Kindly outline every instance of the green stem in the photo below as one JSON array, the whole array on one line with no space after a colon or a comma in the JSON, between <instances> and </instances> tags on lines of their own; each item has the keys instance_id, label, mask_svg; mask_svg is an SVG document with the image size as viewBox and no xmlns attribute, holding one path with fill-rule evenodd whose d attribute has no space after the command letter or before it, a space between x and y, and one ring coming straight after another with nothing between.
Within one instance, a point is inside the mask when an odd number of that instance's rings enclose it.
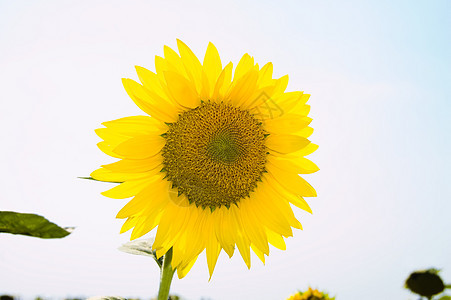
<instances>
[{"instance_id":1,"label":"green stem","mask_svg":"<svg viewBox=\"0 0 451 300\"><path fill-rule=\"evenodd\" d=\"M170 287L174 273L175 270L173 270L171 265L172 257L172 248L167 251L168 252L164 255L163 262L163 263L160 274L160 283L158 296L157 300L168 300Z\"/></svg>"}]
</instances>

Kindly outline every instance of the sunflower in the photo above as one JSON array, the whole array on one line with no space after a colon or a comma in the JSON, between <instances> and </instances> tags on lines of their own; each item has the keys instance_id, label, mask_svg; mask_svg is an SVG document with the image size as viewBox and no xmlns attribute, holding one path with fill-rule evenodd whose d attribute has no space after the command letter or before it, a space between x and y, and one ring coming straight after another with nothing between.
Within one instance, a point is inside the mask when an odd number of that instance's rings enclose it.
<instances>
[{"instance_id":1,"label":"sunflower","mask_svg":"<svg viewBox=\"0 0 451 300\"><path fill-rule=\"evenodd\" d=\"M309 287L307 291L303 292L298 292L290 296L287 300L333 300L336 298L331 298L325 293L321 292L316 289L315 290L310 287Z\"/></svg>"},{"instance_id":2,"label":"sunflower","mask_svg":"<svg viewBox=\"0 0 451 300\"><path fill-rule=\"evenodd\" d=\"M120 160L103 166L90 175L96 180L121 183L101 194L110 198L121 199L133 197L117 214L117 218L126 219L120 233L133 229L131 236L132 240L140 237L157 227L153 248L159 258L172 248L172 266L182 279L205 248L210 278L222 248L232 258L236 245L248 269L251 264L250 248L264 263L270 244L283 251L286 247L283 237L293 236L292 228L302 229L300 222L294 216L291 204L312 213L303 197L315 197L317 192L299 175L318 171L316 165L304 157L316 150L317 146L307 139L313 132L308 115L310 106L306 105L309 95L298 92L285 92L288 82L288 76L272 79L273 65L267 62L261 69L247 53L243 56L236 67L232 79L233 64L229 63L223 67L217 50L213 44L209 44L202 64L186 44L177 39L179 54L167 46L164 47L164 57L155 56L155 73L142 67L135 67L141 84L131 79L122 79L125 90L138 107L149 115L127 117L103 123L105 127L95 130L102 141L97 145L103 152Z\"/></svg>"}]
</instances>

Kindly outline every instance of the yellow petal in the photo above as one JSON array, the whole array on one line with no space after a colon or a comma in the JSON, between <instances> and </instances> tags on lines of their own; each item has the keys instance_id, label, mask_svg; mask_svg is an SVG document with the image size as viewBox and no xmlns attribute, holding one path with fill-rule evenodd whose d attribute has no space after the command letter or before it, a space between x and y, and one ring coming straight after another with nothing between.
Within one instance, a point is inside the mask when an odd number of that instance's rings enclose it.
<instances>
[{"instance_id":1,"label":"yellow petal","mask_svg":"<svg viewBox=\"0 0 451 300\"><path fill-rule=\"evenodd\" d=\"M236 231L236 244L241 255L247 267L250 269L251 264L250 253L250 243L249 239L243 229L242 221L241 212L234 204L228 210L233 214L231 219L234 224Z\"/></svg>"},{"instance_id":2,"label":"yellow petal","mask_svg":"<svg viewBox=\"0 0 451 300\"><path fill-rule=\"evenodd\" d=\"M222 208L218 208L212 213L216 214L214 219L215 221L214 227L215 225L215 231L217 239L222 247L229 257L233 257L234 250L235 240L230 232L234 231L232 230L230 223L230 214L225 206L220 207Z\"/></svg>"},{"instance_id":3,"label":"yellow petal","mask_svg":"<svg viewBox=\"0 0 451 300\"><path fill-rule=\"evenodd\" d=\"M263 228L264 228L259 219L254 213L253 206L249 206L249 199L242 199L240 202L240 209L242 216L242 221L243 227L252 244L254 244L259 250L268 255L269 251L268 243L266 234Z\"/></svg>"},{"instance_id":4,"label":"yellow petal","mask_svg":"<svg viewBox=\"0 0 451 300\"><path fill-rule=\"evenodd\" d=\"M207 222L209 229L210 227L209 233L209 237L206 248L207 263L209 271L210 278L209 279L210 281L217 261L221 250L221 248L214 234L213 229L213 221L210 216L210 218L209 222Z\"/></svg>"},{"instance_id":5,"label":"yellow petal","mask_svg":"<svg viewBox=\"0 0 451 300\"><path fill-rule=\"evenodd\" d=\"M262 177L262 181L259 187L261 194L266 196L260 196L259 199L263 206L267 207L271 211L274 216L278 220L280 225L285 227L287 224L291 224L287 218L285 211L284 211L286 207L289 207L288 200L279 194L275 192L272 184L269 184L275 181L273 179L269 180L267 179L268 175L267 173L266 175ZM291 230L287 232L276 230L270 227L267 227L275 232L287 237L292 236L292 232ZM284 203L286 204L281 206L280 203Z\"/></svg>"},{"instance_id":6,"label":"yellow petal","mask_svg":"<svg viewBox=\"0 0 451 300\"><path fill-rule=\"evenodd\" d=\"M300 115L292 114L286 114L279 118L271 119L265 119L265 128L268 132L277 133L283 132L286 133L294 133L299 131L307 126L311 123L312 119L307 117L304 117Z\"/></svg>"},{"instance_id":7,"label":"yellow petal","mask_svg":"<svg viewBox=\"0 0 451 300\"><path fill-rule=\"evenodd\" d=\"M124 159L117 162L105 165L101 166L113 172L124 173L137 173L146 172L154 169L158 167L162 166L163 159L161 155L156 155L149 158L141 159Z\"/></svg>"},{"instance_id":8,"label":"yellow petal","mask_svg":"<svg viewBox=\"0 0 451 300\"><path fill-rule=\"evenodd\" d=\"M196 238L192 238L194 236L191 236L191 240L193 246L186 252L187 258L190 259L196 256L201 253L206 246L206 243L208 239L208 234L206 230L207 220L208 214L211 213L207 210L203 210L205 209L197 208L200 210L198 219L196 224L193 229L192 234L197 233Z\"/></svg>"},{"instance_id":9,"label":"yellow petal","mask_svg":"<svg viewBox=\"0 0 451 300\"><path fill-rule=\"evenodd\" d=\"M299 196L295 196L297 197L292 197L289 199L291 203L299 208L312 214L313 213L310 207L306 201L305 201L303 197Z\"/></svg>"},{"instance_id":10,"label":"yellow petal","mask_svg":"<svg viewBox=\"0 0 451 300\"><path fill-rule=\"evenodd\" d=\"M136 136L145 134L154 133L160 134L165 132L168 130L167 126L163 123L155 119L148 116L133 116L127 117L105 122L101 123L106 127L119 133L128 136Z\"/></svg>"},{"instance_id":11,"label":"yellow petal","mask_svg":"<svg viewBox=\"0 0 451 300\"><path fill-rule=\"evenodd\" d=\"M259 184L255 192L251 198L253 201L252 206L255 211L255 213L259 215L262 223L267 228L273 231L288 237L288 236L292 236L292 231L290 225L281 211L277 207L273 202L276 201L282 201L269 190L268 192L268 187L263 184ZM269 194L274 195L270 198Z\"/></svg>"},{"instance_id":12,"label":"yellow petal","mask_svg":"<svg viewBox=\"0 0 451 300\"><path fill-rule=\"evenodd\" d=\"M257 86L258 72L254 70L251 70L243 76L239 77L238 81L235 78L232 85L230 88L225 100L229 102L233 105L237 107L241 107L247 101L249 101L249 98L256 92Z\"/></svg>"},{"instance_id":13,"label":"yellow petal","mask_svg":"<svg viewBox=\"0 0 451 300\"><path fill-rule=\"evenodd\" d=\"M296 114L302 116L307 116L309 114L310 110L310 105L296 105L290 112L294 114Z\"/></svg>"},{"instance_id":14,"label":"yellow petal","mask_svg":"<svg viewBox=\"0 0 451 300\"><path fill-rule=\"evenodd\" d=\"M250 243L247 237L243 235L243 231L239 231L241 232L238 232L237 239L236 243L239 251L248 269L250 269L251 265L250 250Z\"/></svg>"},{"instance_id":15,"label":"yellow petal","mask_svg":"<svg viewBox=\"0 0 451 300\"><path fill-rule=\"evenodd\" d=\"M184 70L180 74L180 69L179 69L169 61L167 59L157 56L155 58L155 62L157 74L157 76L159 80L164 78L164 72L169 71L179 74L185 78L189 80L189 78ZM164 90L164 85L162 85L162 86ZM184 69L184 66L182 66L183 68ZM161 80L160 83L161 85Z\"/></svg>"},{"instance_id":16,"label":"yellow petal","mask_svg":"<svg viewBox=\"0 0 451 300\"><path fill-rule=\"evenodd\" d=\"M260 64L256 63L253 68L255 71L259 72L260 71L259 66L259 65Z\"/></svg>"},{"instance_id":17,"label":"yellow petal","mask_svg":"<svg viewBox=\"0 0 451 300\"><path fill-rule=\"evenodd\" d=\"M248 53L244 54L237 65L234 76L234 81L239 79L253 69L254 65L254 60Z\"/></svg>"},{"instance_id":18,"label":"yellow petal","mask_svg":"<svg viewBox=\"0 0 451 300\"><path fill-rule=\"evenodd\" d=\"M115 144L117 145L129 139L131 138L129 137L131 136L120 133L116 130L113 130L109 128L99 128L95 130L96 134L105 141L110 144Z\"/></svg>"},{"instance_id":19,"label":"yellow petal","mask_svg":"<svg viewBox=\"0 0 451 300\"><path fill-rule=\"evenodd\" d=\"M254 252L257 256L262 262L264 265L265 263L265 257L263 252L259 250L260 249L253 244L251 244L251 247Z\"/></svg>"},{"instance_id":20,"label":"yellow petal","mask_svg":"<svg viewBox=\"0 0 451 300\"><path fill-rule=\"evenodd\" d=\"M179 267L185 263L188 259L187 254L187 249L192 246L191 237L192 233L197 235L198 228L195 227L199 218L200 214L199 215L200 210L194 205L188 206L187 215L188 219L184 229L181 233L180 237L175 241L173 248L173 255L172 264L173 268Z\"/></svg>"},{"instance_id":21,"label":"yellow petal","mask_svg":"<svg viewBox=\"0 0 451 300\"><path fill-rule=\"evenodd\" d=\"M232 257L235 249L235 244L237 239L238 231L237 227L237 223L235 219L235 215L226 207L222 206L221 208L215 210L215 212L219 210L218 214L219 218L216 219L215 228L217 235L218 240L223 248L230 258Z\"/></svg>"},{"instance_id":22,"label":"yellow petal","mask_svg":"<svg viewBox=\"0 0 451 300\"><path fill-rule=\"evenodd\" d=\"M129 181L124 182L113 188L101 193L103 195L110 198L117 199L122 199L131 197L136 195L144 189L148 185L151 180L151 177L156 175L151 175L151 176Z\"/></svg>"},{"instance_id":23,"label":"yellow petal","mask_svg":"<svg viewBox=\"0 0 451 300\"><path fill-rule=\"evenodd\" d=\"M280 198L285 200L290 203L307 212L312 213L312 211L308 204L304 199L303 197L288 190L277 181L276 180L272 180L269 182L271 183L266 186L267 190L264 193L271 194L274 199L278 199ZM268 182L265 179L264 182ZM278 231L273 231L276 232Z\"/></svg>"},{"instance_id":24,"label":"yellow petal","mask_svg":"<svg viewBox=\"0 0 451 300\"><path fill-rule=\"evenodd\" d=\"M99 168L90 174L90 176L96 180L98 180L108 182L116 182L120 183L128 180L132 180L141 178L145 177L149 175L149 173L142 173L144 172L136 173L122 173L114 172L108 169L104 168Z\"/></svg>"},{"instance_id":25,"label":"yellow petal","mask_svg":"<svg viewBox=\"0 0 451 300\"><path fill-rule=\"evenodd\" d=\"M124 233L129 230L135 226L137 221L138 221L138 218L134 217L131 217L127 219L121 228L120 232L121 234Z\"/></svg>"},{"instance_id":26,"label":"yellow petal","mask_svg":"<svg viewBox=\"0 0 451 300\"><path fill-rule=\"evenodd\" d=\"M264 183L268 185L268 187L266 190L267 195L271 198L272 202L271 206L273 210L279 211L290 225L292 228L302 229L302 225L296 218L290 205L288 201L284 199L281 195L275 191L274 184L274 180L270 180L270 184L266 178L262 178Z\"/></svg>"},{"instance_id":27,"label":"yellow petal","mask_svg":"<svg viewBox=\"0 0 451 300\"><path fill-rule=\"evenodd\" d=\"M168 113L176 120L178 119L178 114L179 114L185 110L185 108L178 104L172 97L167 86L164 87L167 91L167 97L171 98L170 104L165 99L161 97L157 94L150 90L145 89L146 94L148 94L153 102L153 105L158 106L159 106L160 111L164 111Z\"/></svg>"},{"instance_id":28,"label":"yellow petal","mask_svg":"<svg viewBox=\"0 0 451 300\"><path fill-rule=\"evenodd\" d=\"M267 194L272 194L275 199L282 198L301 209L310 213L312 213L312 211L307 202L301 196L294 194L287 190L277 182L276 181L272 181L269 185L267 190L266 191ZM276 194L273 193L275 192ZM277 232L279 231L274 231Z\"/></svg>"},{"instance_id":29,"label":"yellow petal","mask_svg":"<svg viewBox=\"0 0 451 300\"><path fill-rule=\"evenodd\" d=\"M224 68L221 72L214 86L214 89L211 100L214 101L218 102L222 101L224 96L230 85L231 81L233 66L233 65L230 61Z\"/></svg>"},{"instance_id":30,"label":"yellow petal","mask_svg":"<svg viewBox=\"0 0 451 300\"><path fill-rule=\"evenodd\" d=\"M194 84L198 93L201 89L202 79L202 66L198 59L188 46L181 41L177 39L177 44L180 55L185 68L186 73L187 73L191 80Z\"/></svg>"},{"instance_id":31,"label":"yellow petal","mask_svg":"<svg viewBox=\"0 0 451 300\"><path fill-rule=\"evenodd\" d=\"M311 135L314 131L314 129L313 128L308 126L301 130L302 131L297 132L297 134L305 138L307 138L311 136Z\"/></svg>"},{"instance_id":32,"label":"yellow petal","mask_svg":"<svg viewBox=\"0 0 451 300\"><path fill-rule=\"evenodd\" d=\"M163 122L175 122L177 119L176 109L172 109L169 111L162 111L158 105L156 105L148 93L144 89L141 85L133 80L124 78L122 81L124 87L127 93L137 106L145 112Z\"/></svg>"},{"instance_id":33,"label":"yellow petal","mask_svg":"<svg viewBox=\"0 0 451 300\"><path fill-rule=\"evenodd\" d=\"M275 134L270 134L266 139L266 143L265 143L268 148L272 150L283 154L297 151L307 146L311 142L303 137L297 135Z\"/></svg>"},{"instance_id":34,"label":"yellow petal","mask_svg":"<svg viewBox=\"0 0 451 300\"><path fill-rule=\"evenodd\" d=\"M280 106L284 113L281 115L285 114L290 113L295 106L300 105L305 105L305 104L309 98L310 95L306 94L302 94L304 93L300 91L297 91L293 92L288 92L284 93L279 96L275 97L273 97L273 100Z\"/></svg>"},{"instance_id":35,"label":"yellow petal","mask_svg":"<svg viewBox=\"0 0 451 300\"><path fill-rule=\"evenodd\" d=\"M158 228L154 243L154 247L157 249L164 247L169 250L173 245L176 240L183 229L188 220L187 207L181 207L170 201L167 205L164 213L159 224L158 223Z\"/></svg>"},{"instance_id":36,"label":"yellow petal","mask_svg":"<svg viewBox=\"0 0 451 300\"><path fill-rule=\"evenodd\" d=\"M189 207L190 205L190 204L187 197L184 194L178 195L178 190L175 188L171 188L168 192L170 201L174 204L180 207L185 208ZM187 214L188 214L188 212L184 212Z\"/></svg>"},{"instance_id":37,"label":"yellow petal","mask_svg":"<svg viewBox=\"0 0 451 300\"><path fill-rule=\"evenodd\" d=\"M281 154L274 152L270 153L271 157L273 155L278 157L287 158L294 158L306 156L312 153L318 149L318 145L311 143L305 147L298 151L290 153L285 154Z\"/></svg>"},{"instance_id":38,"label":"yellow petal","mask_svg":"<svg viewBox=\"0 0 451 300\"><path fill-rule=\"evenodd\" d=\"M167 63L165 59L159 56L155 56L155 64L156 74L160 84L164 82L165 82L164 77L164 72L169 70Z\"/></svg>"},{"instance_id":39,"label":"yellow petal","mask_svg":"<svg viewBox=\"0 0 451 300\"><path fill-rule=\"evenodd\" d=\"M286 250L286 245L282 236L269 230L267 230L267 234L269 243L275 247L281 250Z\"/></svg>"},{"instance_id":40,"label":"yellow petal","mask_svg":"<svg viewBox=\"0 0 451 300\"><path fill-rule=\"evenodd\" d=\"M272 101L271 96L274 90L275 86L271 85L273 86L266 86L262 88L258 88L254 89L254 93L250 96L248 96L246 100L246 97L241 105L242 109L248 109L252 111L252 110L256 109L258 110L268 108L273 105L275 104L273 103L269 103ZM257 82L256 87L259 86Z\"/></svg>"},{"instance_id":41,"label":"yellow petal","mask_svg":"<svg viewBox=\"0 0 451 300\"><path fill-rule=\"evenodd\" d=\"M269 62L263 66L259 73L258 85L261 86L273 85L273 81L272 77L273 71L273 64L270 62Z\"/></svg>"},{"instance_id":42,"label":"yellow petal","mask_svg":"<svg viewBox=\"0 0 451 300\"><path fill-rule=\"evenodd\" d=\"M202 86L200 94L200 100L205 101L210 100L211 98L211 89L214 87L210 87L210 84L207 76L205 72L203 70L202 72Z\"/></svg>"},{"instance_id":43,"label":"yellow petal","mask_svg":"<svg viewBox=\"0 0 451 300\"><path fill-rule=\"evenodd\" d=\"M214 89L216 82L222 70L222 66L219 54L215 46L210 42L208 45L206 53L204 58L203 65L203 70L207 77L209 82L209 84L212 90Z\"/></svg>"},{"instance_id":44,"label":"yellow petal","mask_svg":"<svg viewBox=\"0 0 451 300\"><path fill-rule=\"evenodd\" d=\"M180 57L174 50L167 46L164 46L164 56L166 60L166 62L173 66L172 70L173 70L183 76L187 77L183 63Z\"/></svg>"},{"instance_id":45,"label":"yellow petal","mask_svg":"<svg viewBox=\"0 0 451 300\"><path fill-rule=\"evenodd\" d=\"M298 175L294 173L287 172L277 167L272 163L268 162L266 168L270 176L278 182L282 186L290 192L297 195L308 197L316 197L316 192L312 186L306 181Z\"/></svg>"},{"instance_id":46,"label":"yellow petal","mask_svg":"<svg viewBox=\"0 0 451 300\"><path fill-rule=\"evenodd\" d=\"M167 253L170 248L160 248L156 250L156 256L158 260L160 258Z\"/></svg>"},{"instance_id":47,"label":"yellow petal","mask_svg":"<svg viewBox=\"0 0 451 300\"><path fill-rule=\"evenodd\" d=\"M162 179L161 175L148 179L146 187L142 189L139 193L136 193L135 197L126 204L117 214L116 218L125 218L130 217L136 215L149 215L165 206L169 201L167 192L169 187L169 182Z\"/></svg>"},{"instance_id":48,"label":"yellow petal","mask_svg":"<svg viewBox=\"0 0 451 300\"><path fill-rule=\"evenodd\" d=\"M205 248L208 237L205 232L204 227L205 222L207 217L206 212L201 208L199 208L194 205L191 205L187 208L189 213L189 219L182 233L179 238L175 241L174 248L174 258L173 266L175 266L183 268L184 264L199 255Z\"/></svg>"},{"instance_id":49,"label":"yellow petal","mask_svg":"<svg viewBox=\"0 0 451 300\"><path fill-rule=\"evenodd\" d=\"M156 74L151 71L139 66L135 66L136 71L139 79L145 88L154 92L160 96L161 97L165 99L165 101L170 102L170 99L169 99L165 90L161 84L161 82L157 74Z\"/></svg>"},{"instance_id":50,"label":"yellow petal","mask_svg":"<svg viewBox=\"0 0 451 300\"><path fill-rule=\"evenodd\" d=\"M267 87L257 90L257 94L254 94L252 98L253 101L249 103L246 107L251 111L255 118L260 120L273 119L279 117L284 114L283 109L272 99L271 95L275 87L276 86L267 86Z\"/></svg>"},{"instance_id":51,"label":"yellow petal","mask_svg":"<svg viewBox=\"0 0 451 300\"><path fill-rule=\"evenodd\" d=\"M160 152L164 145L166 140L162 137L158 135L142 135L130 139L118 145L113 151L118 154L128 158L135 159L143 159L151 157L155 155Z\"/></svg>"},{"instance_id":52,"label":"yellow petal","mask_svg":"<svg viewBox=\"0 0 451 300\"><path fill-rule=\"evenodd\" d=\"M113 149L116 148L117 144L112 144L104 141L102 142L97 143L98 148L103 152L108 155L117 158L123 158L123 156L113 152Z\"/></svg>"},{"instance_id":53,"label":"yellow petal","mask_svg":"<svg viewBox=\"0 0 451 300\"><path fill-rule=\"evenodd\" d=\"M318 145L311 143L310 144L298 152L296 153L300 156L306 156L312 153L318 149Z\"/></svg>"},{"instance_id":54,"label":"yellow petal","mask_svg":"<svg viewBox=\"0 0 451 300\"><path fill-rule=\"evenodd\" d=\"M289 223L293 228L301 229L302 231L302 225L296 218L293 212L292 208L289 203L290 202L284 201L276 201L275 203L277 206L282 212Z\"/></svg>"},{"instance_id":55,"label":"yellow petal","mask_svg":"<svg viewBox=\"0 0 451 300\"><path fill-rule=\"evenodd\" d=\"M166 71L164 74L169 92L176 102L180 105L189 108L193 108L197 107L200 103L200 98L198 93L197 93L193 84L186 79L182 76L174 72Z\"/></svg>"},{"instance_id":56,"label":"yellow petal","mask_svg":"<svg viewBox=\"0 0 451 300\"><path fill-rule=\"evenodd\" d=\"M133 240L138 238L146 234L150 231L156 227L160 220L161 214L162 213L156 213L156 216L142 216L136 217L138 220L132 232L131 237L130 239Z\"/></svg>"},{"instance_id":57,"label":"yellow petal","mask_svg":"<svg viewBox=\"0 0 451 300\"><path fill-rule=\"evenodd\" d=\"M274 91L273 96L276 97L283 94L286 88L287 88L289 77L288 79L288 75L286 75L276 80L276 87Z\"/></svg>"},{"instance_id":58,"label":"yellow petal","mask_svg":"<svg viewBox=\"0 0 451 300\"><path fill-rule=\"evenodd\" d=\"M189 262L189 263L184 266L180 268L177 268L177 274L179 279L181 279L186 276L186 275L190 270L194 264L197 259L197 255L196 257Z\"/></svg>"},{"instance_id":59,"label":"yellow petal","mask_svg":"<svg viewBox=\"0 0 451 300\"><path fill-rule=\"evenodd\" d=\"M280 157L270 156L266 157L268 161L280 168L288 172L299 174L307 174L314 173L320 169L314 163L307 159L303 157L292 158L290 159L285 159Z\"/></svg>"}]
</instances>

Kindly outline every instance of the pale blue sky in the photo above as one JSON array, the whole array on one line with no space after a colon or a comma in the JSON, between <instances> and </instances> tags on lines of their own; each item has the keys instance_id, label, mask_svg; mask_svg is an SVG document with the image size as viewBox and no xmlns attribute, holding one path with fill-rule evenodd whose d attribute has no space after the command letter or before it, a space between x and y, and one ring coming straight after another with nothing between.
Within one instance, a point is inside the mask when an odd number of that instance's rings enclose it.
<instances>
[{"instance_id":1,"label":"pale blue sky","mask_svg":"<svg viewBox=\"0 0 451 300\"><path fill-rule=\"evenodd\" d=\"M255 258L249 272L238 255L230 260L222 253L210 283L205 258L201 257L186 278L174 281L172 291L189 299L283 299L298 289L305 289L309 284L337 295L337 300L417 299L402 288L404 280L412 270L431 267L443 268L443 277L451 283L451 221L450 152L451 148L450 59L451 1L167 1L0 1L0 132L2 141L0 149L1 181L0 209L39 213L61 225L78 227L72 235L62 240L42 240L4 234L0 236L0 292L29 297L38 295L55 297L108 295L150 297L156 295L159 277L157 266L146 258L124 254L115 248L129 240L129 234L118 235L122 222L113 217L127 201L108 199L99 194L109 185L75 179L87 175L98 166L112 160L97 149L94 131L104 121L141 113L123 90L120 79L124 77L136 78L134 64L153 69L154 55L162 55L164 44L174 47L176 37L185 41L199 57L203 57L208 41L215 43L225 63L230 60L236 63L242 54L248 52L261 64L273 61L276 75L290 74L289 90L303 90L310 94L312 125L316 130L311 139L321 147L311 157L322 170L305 178L317 188L318 198L308 200L315 214L296 213L305 228L287 240L287 251L272 249L265 267Z\"/></svg>"}]
</instances>

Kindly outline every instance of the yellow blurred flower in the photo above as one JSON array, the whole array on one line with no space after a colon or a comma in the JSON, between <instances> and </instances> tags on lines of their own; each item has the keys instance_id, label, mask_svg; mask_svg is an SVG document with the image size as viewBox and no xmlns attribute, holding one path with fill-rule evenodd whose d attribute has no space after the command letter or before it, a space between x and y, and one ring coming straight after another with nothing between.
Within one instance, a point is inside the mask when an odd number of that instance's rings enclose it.
<instances>
[{"instance_id":1,"label":"yellow blurred flower","mask_svg":"<svg viewBox=\"0 0 451 300\"><path fill-rule=\"evenodd\" d=\"M318 289L313 290L310 286L308 290L304 292L300 292L300 291L292 295L285 300L332 300L335 298L331 298L326 294L317 290Z\"/></svg>"}]
</instances>

